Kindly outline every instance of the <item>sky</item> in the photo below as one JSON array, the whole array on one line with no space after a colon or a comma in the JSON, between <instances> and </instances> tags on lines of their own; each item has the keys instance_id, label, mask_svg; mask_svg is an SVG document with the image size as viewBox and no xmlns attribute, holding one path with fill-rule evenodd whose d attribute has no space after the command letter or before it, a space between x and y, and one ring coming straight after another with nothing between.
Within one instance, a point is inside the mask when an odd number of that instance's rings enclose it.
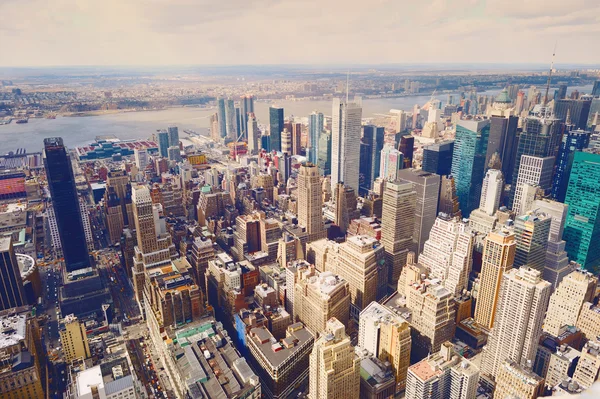
<instances>
[{"instance_id":1,"label":"sky","mask_svg":"<svg viewBox=\"0 0 600 399\"><path fill-rule=\"evenodd\" d=\"M549 63L556 42L556 63L600 64L598 45L600 34L600 0L264 0L0 0L0 66L141 65L206 65L298 64L475 63Z\"/></svg>"}]
</instances>

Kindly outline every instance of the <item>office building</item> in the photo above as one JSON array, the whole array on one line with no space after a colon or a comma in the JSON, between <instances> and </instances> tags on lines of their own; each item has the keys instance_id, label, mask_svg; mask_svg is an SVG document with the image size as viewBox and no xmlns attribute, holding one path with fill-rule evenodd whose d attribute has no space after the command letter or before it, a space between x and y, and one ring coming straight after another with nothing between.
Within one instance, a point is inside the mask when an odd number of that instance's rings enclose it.
<instances>
[{"instance_id":1,"label":"office building","mask_svg":"<svg viewBox=\"0 0 600 399\"><path fill-rule=\"evenodd\" d=\"M415 216L413 239L415 246L415 252L420 253L423 249L424 245L429 236L429 233L436 219L438 202L440 187L440 176L422 170L410 169L404 169L399 171L397 176L400 181L407 181L413 183L413 188L416 193Z\"/></svg>"},{"instance_id":2,"label":"office building","mask_svg":"<svg viewBox=\"0 0 600 399\"><path fill-rule=\"evenodd\" d=\"M552 179L554 168L555 159L553 156L541 158L533 156L523 155L520 161L519 170L515 184L515 192L512 209L517 215L522 215L529 209L531 209L531 205L535 199L535 193L537 189L541 190L545 193L549 192L552 186Z\"/></svg>"},{"instance_id":3,"label":"office building","mask_svg":"<svg viewBox=\"0 0 600 399\"><path fill-rule=\"evenodd\" d=\"M145 149L136 148L134 151L135 163L139 171L143 173L143 172L146 168L149 162L149 156L147 150Z\"/></svg>"},{"instance_id":4,"label":"office building","mask_svg":"<svg viewBox=\"0 0 600 399\"><path fill-rule=\"evenodd\" d=\"M537 270L543 272L545 264L548 237L552 220L551 216L536 210L537 211L531 211L517 217L515 221L514 230L516 245L516 249L514 263L514 267L528 266Z\"/></svg>"},{"instance_id":5,"label":"office building","mask_svg":"<svg viewBox=\"0 0 600 399\"><path fill-rule=\"evenodd\" d=\"M292 132L290 131L286 128L285 127L281 133L281 152L285 154L286 153L291 155L292 153Z\"/></svg>"},{"instance_id":6,"label":"office building","mask_svg":"<svg viewBox=\"0 0 600 399\"><path fill-rule=\"evenodd\" d=\"M286 330L285 338L278 341L265 326L258 326L250 330L247 339L251 362L254 364L261 382L261 390L264 397L271 399L284 399L289 397L296 388L304 383L309 378L309 358L313 348L315 337L302 323L295 323L288 326Z\"/></svg>"},{"instance_id":7,"label":"office building","mask_svg":"<svg viewBox=\"0 0 600 399\"><path fill-rule=\"evenodd\" d=\"M515 236L511 232L504 230L497 230L499 231L490 232L484 240L482 264L478 294L478 298L475 311L475 321L486 328L491 329L494 324L495 315L500 292L500 287L504 273L508 272L513 266L516 248Z\"/></svg>"},{"instance_id":8,"label":"office building","mask_svg":"<svg viewBox=\"0 0 600 399\"><path fill-rule=\"evenodd\" d=\"M573 381L577 382L579 386L585 389L590 388L597 381L600 374L600 341L593 339L586 343L581 352L581 356L579 360L573 376Z\"/></svg>"},{"instance_id":9,"label":"office building","mask_svg":"<svg viewBox=\"0 0 600 399\"><path fill-rule=\"evenodd\" d=\"M90 260L79 200L76 189L74 176L70 158L61 138L45 138L44 143L44 160L48 185L50 191L63 254L67 271L70 272L90 267Z\"/></svg>"},{"instance_id":10,"label":"office building","mask_svg":"<svg viewBox=\"0 0 600 399\"><path fill-rule=\"evenodd\" d=\"M298 192L297 197L298 205L298 225L305 227L309 242L324 238L326 237L326 231L324 225L322 211L322 192L320 178L317 166L311 163L303 163L299 170L297 180Z\"/></svg>"},{"instance_id":11,"label":"office building","mask_svg":"<svg viewBox=\"0 0 600 399\"><path fill-rule=\"evenodd\" d=\"M77 319L77 317L72 314L67 316L62 320L59 332L66 362L71 362L77 359L86 359L92 356L91 355L85 325Z\"/></svg>"},{"instance_id":12,"label":"office building","mask_svg":"<svg viewBox=\"0 0 600 399\"><path fill-rule=\"evenodd\" d=\"M371 188L376 178L380 176L380 170L382 150L384 146L385 133L383 127L372 125L365 125L363 128L363 136L361 144L360 172L363 178L361 185L361 192L364 193L368 192Z\"/></svg>"},{"instance_id":13,"label":"office building","mask_svg":"<svg viewBox=\"0 0 600 399\"><path fill-rule=\"evenodd\" d=\"M327 131L323 131L319 137L318 158L318 165L319 171L322 176L328 176L331 174L332 138L331 133Z\"/></svg>"},{"instance_id":14,"label":"office building","mask_svg":"<svg viewBox=\"0 0 600 399\"><path fill-rule=\"evenodd\" d=\"M496 386L493 397L502 398L536 399L544 394L544 379L538 376L530 370L511 360L503 362L499 370L496 382Z\"/></svg>"},{"instance_id":15,"label":"office building","mask_svg":"<svg viewBox=\"0 0 600 399\"><path fill-rule=\"evenodd\" d=\"M175 146L179 147L179 134L178 127L176 126L170 126L167 128L169 141L169 146Z\"/></svg>"},{"instance_id":16,"label":"office building","mask_svg":"<svg viewBox=\"0 0 600 399\"><path fill-rule=\"evenodd\" d=\"M360 105L355 103L346 103L334 97L332 111L331 154L331 179L332 191L334 190L337 183L342 182L353 189L355 193L359 193L359 181L360 149L361 127L362 109Z\"/></svg>"},{"instance_id":17,"label":"office building","mask_svg":"<svg viewBox=\"0 0 600 399\"><path fill-rule=\"evenodd\" d=\"M179 147L180 146L172 146L168 148L168 158L170 161L181 162L182 158L181 155L181 151Z\"/></svg>"},{"instance_id":18,"label":"office building","mask_svg":"<svg viewBox=\"0 0 600 399\"><path fill-rule=\"evenodd\" d=\"M490 120L460 120L457 124L455 141L452 162L452 174L456 183L456 189L461 211L464 217L468 217L472 210L476 209L479 203L481 192L481 186L484 176L485 164L490 126Z\"/></svg>"},{"instance_id":19,"label":"office building","mask_svg":"<svg viewBox=\"0 0 600 399\"><path fill-rule=\"evenodd\" d=\"M15 308L25 305L27 301L21 276L21 272L18 261L13 248L13 238L10 236L0 238L0 310Z\"/></svg>"},{"instance_id":20,"label":"office building","mask_svg":"<svg viewBox=\"0 0 600 399\"><path fill-rule=\"evenodd\" d=\"M240 98L241 109L244 125L248 125L249 116L250 114L254 114L254 104L255 96L251 94L246 94Z\"/></svg>"},{"instance_id":21,"label":"office building","mask_svg":"<svg viewBox=\"0 0 600 399\"><path fill-rule=\"evenodd\" d=\"M225 114L226 136L228 140L233 141L237 141L238 137L237 125L236 116L236 112L234 102L232 99L225 99Z\"/></svg>"},{"instance_id":22,"label":"office building","mask_svg":"<svg viewBox=\"0 0 600 399\"><path fill-rule=\"evenodd\" d=\"M350 299L350 290L348 282L341 277L330 272L318 272L312 267L296 269L294 275L295 284L288 288L292 293L290 312L296 320L301 321L317 337L325 330L327 321L333 317L346 325L349 319Z\"/></svg>"},{"instance_id":23,"label":"office building","mask_svg":"<svg viewBox=\"0 0 600 399\"><path fill-rule=\"evenodd\" d=\"M162 129L157 132L158 139L159 145L159 153L161 157L167 158L168 156L168 148L170 147L169 140L169 134L167 130Z\"/></svg>"},{"instance_id":24,"label":"office building","mask_svg":"<svg viewBox=\"0 0 600 399\"><path fill-rule=\"evenodd\" d=\"M556 157L562 132L562 122L558 119L554 117L529 116L525 119L523 130L519 136L516 152L515 153L514 164L511 171L512 175L510 181L507 175L506 180L511 183L511 188L510 195L508 199L508 207L514 210L513 203L517 186L517 179L520 169L520 165L523 155L527 155L540 158L552 157Z\"/></svg>"},{"instance_id":25,"label":"office building","mask_svg":"<svg viewBox=\"0 0 600 399\"><path fill-rule=\"evenodd\" d=\"M423 251L419 257L419 263L428 269L430 278L437 278L444 282L444 286L455 296L459 296L462 291L467 288L468 280L472 264L472 257L474 238L469 230L468 225L457 218L451 218L444 214L440 214L432 228L428 239L424 244Z\"/></svg>"},{"instance_id":26,"label":"office building","mask_svg":"<svg viewBox=\"0 0 600 399\"><path fill-rule=\"evenodd\" d=\"M403 154L404 160L404 164L403 168L412 168L413 157L414 153L414 136L410 135L400 135L400 141L398 147L399 151Z\"/></svg>"},{"instance_id":27,"label":"office building","mask_svg":"<svg viewBox=\"0 0 600 399\"><path fill-rule=\"evenodd\" d=\"M219 135L221 139L226 138L227 136L227 125L225 99L220 97L217 101L217 109L218 127Z\"/></svg>"},{"instance_id":28,"label":"office building","mask_svg":"<svg viewBox=\"0 0 600 399\"><path fill-rule=\"evenodd\" d=\"M45 349L42 344L41 329L36 318L29 307L19 307L13 309L0 312L0 353L2 354L3 362L0 372L0 397L9 399L42 398L46 397L46 389L47 383Z\"/></svg>"},{"instance_id":29,"label":"office building","mask_svg":"<svg viewBox=\"0 0 600 399\"><path fill-rule=\"evenodd\" d=\"M498 154L502 164L501 170L505 176L512 177L511 168L511 164L514 157L514 151L516 150L517 140L518 116L492 116L490 120L490 130L485 165L487 167L494 154Z\"/></svg>"},{"instance_id":30,"label":"office building","mask_svg":"<svg viewBox=\"0 0 600 399\"><path fill-rule=\"evenodd\" d=\"M458 197L456 191L456 187L454 178L450 175L448 176L441 176L440 193L438 205L438 212L442 212L453 217L456 216L462 217L460 209L460 205L458 201Z\"/></svg>"},{"instance_id":31,"label":"office building","mask_svg":"<svg viewBox=\"0 0 600 399\"><path fill-rule=\"evenodd\" d=\"M564 202L568 185L572 162L573 162L574 152L583 150L589 146L591 133L592 132L583 130L572 130L567 126L561 140L558 155L556 161L552 184L552 190L551 194L553 199L560 202Z\"/></svg>"},{"instance_id":32,"label":"office building","mask_svg":"<svg viewBox=\"0 0 600 399\"><path fill-rule=\"evenodd\" d=\"M503 275L500 285L500 292L492 329L488 338L488 343L483 352L482 374L494 379L498 376L503 364L506 360L511 360L524 367L534 362L545 313L548 307L551 289L551 283L542 280L540 271L525 266L519 269L511 269Z\"/></svg>"},{"instance_id":33,"label":"office building","mask_svg":"<svg viewBox=\"0 0 600 399\"><path fill-rule=\"evenodd\" d=\"M360 391L360 360L355 353L349 337L345 332L344 324L332 317L327 323L327 327L319 339L315 341L313 351L310 356L309 399L358 399Z\"/></svg>"},{"instance_id":34,"label":"office building","mask_svg":"<svg viewBox=\"0 0 600 399\"><path fill-rule=\"evenodd\" d=\"M567 117L568 117L576 129L586 129L591 105L591 99L564 99L555 101L554 106L554 115L563 122L567 122Z\"/></svg>"},{"instance_id":35,"label":"office building","mask_svg":"<svg viewBox=\"0 0 600 399\"><path fill-rule=\"evenodd\" d=\"M359 397L362 399L377 399L393 397L396 391L395 387L396 383L394 374L389 363L384 363L377 358L367 353L359 353L361 368L360 375L361 379L360 384L360 393Z\"/></svg>"},{"instance_id":36,"label":"office building","mask_svg":"<svg viewBox=\"0 0 600 399\"><path fill-rule=\"evenodd\" d=\"M577 321L576 326L585 336L589 340L594 338L600 336L600 307L589 302L587 302L582 305Z\"/></svg>"},{"instance_id":37,"label":"office building","mask_svg":"<svg viewBox=\"0 0 600 399\"><path fill-rule=\"evenodd\" d=\"M548 333L554 336L558 336L564 331L565 327L576 325L580 313L585 302L593 302L598 281L596 277L591 274L584 271L577 270L564 277L550 298L547 315L544 324L543 330Z\"/></svg>"},{"instance_id":38,"label":"office building","mask_svg":"<svg viewBox=\"0 0 600 399\"><path fill-rule=\"evenodd\" d=\"M247 125L247 130L248 150L249 154L254 155L258 154L259 149L260 149L259 145L259 141L260 129L259 131L257 120L253 113L247 116L247 120L248 118Z\"/></svg>"},{"instance_id":39,"label":"office building","mask_svg":"<svg viewBox=\"0 0 600 399\"><path fill-rule=\"evenodd\" d=\"M452 160L454 147L454 140L448 140L438 143L430 144L423 147L423 153L422 170L442 176L450 175L451 173Z\"/></svg>"},{"instance_id":40,"label":"office building","mask_svg":"<svg viewBox=\"0 0 600 399\"><path fill-rule=\"evenodd\" d=\"M600 169L598 165L600 161L600 154L585 152L576 152L575 154L565 201L569 205L563 237L567 243L566 250L571 260L575 261L588 270L596 268L600 263L600 251L594 250L594 244L600 240Z\"/></svg>"},{"instance_id":41,"label":"office building","mask_svg":"<svg viewBox=\"0 0 600 399\"><path fill-rule=\"evenodd\" d=\"M562 345L557 348L556 352L551 354L545 378L545 385L550 389L558 385L567 379L572 377L581 354L581 352L567 345Z\"/></svg>"},{"instance_id":42,"label":"office building","mask_svg":"<svg viewBox=\"0 0 600 399\"><path fill-rule=\"evenodd\" d=\"M396 285L402 268L406 263L407 255L413 244L413 240L415 216L415 209L417 200L417 196L412 183L408 182L385 182L383 197L381 228L382 226L381 241L385 249L385 258L389 275L388 282L392 287Z\"/></svg>"},{"instance_id":43,"label":"office building","mask_svg":"<svg viewBox=\"0 0 600 399\"><path fill-rule=\"evenodd\" d=\"M495 214L499 207L504 186L504 178L502 172L499 170L491 169L487 171L483 182L479 208L488 215L491 216Z\"/></svg>"},{"instance_id":44,"label":"office building","mask_svg":"<svg viewBox=\"0 0 600 399\"><path fill-rule=\"evenodd\" d=\"M409 367L405 397L413 399L432 399L436 398L467 399L476 397L479 377L479 369L473 363L456 353L451 343L447 342L441 346L440 351Z\"/></svg>"},{"instance_id":45,"label":"office building","mask_svg":"<svg viewBox=\"0 0 600 399\"><path fill-rule=\"evenodd\" d=\"M270 146L270 151L281 151L281 134L284 128L284 109L281 107L270 106L269 109L269 118Z\"/></svg>"},{"instance_id":46,"label":"office building","mask_svg":"<svg viewBox=\"0 0 600 399\"><path fill-rule=\"evenodd\" d=\"M324 129L324 117L322 113L314 111L309 116L308 139L308 146L307 151L308 161L315 164L318 164L319 152L319 144L321 135Z\"/></svg>"},{"instance_id":47,"label":"office building","mask_svg":"<svg viewBox=\"0 0 600 399\"><path fill-rule=\"evenodd\" d=\"M396 381L394 393L404 390L406 386L406 378L407 372L410 362L411 336L409 323L402 317L396 314L388 308L376 302L371 302L360 314L358 345L361 349L367 350L371 354L383 362L388 362L392 367Z\"/></svg>"}]
</instances>

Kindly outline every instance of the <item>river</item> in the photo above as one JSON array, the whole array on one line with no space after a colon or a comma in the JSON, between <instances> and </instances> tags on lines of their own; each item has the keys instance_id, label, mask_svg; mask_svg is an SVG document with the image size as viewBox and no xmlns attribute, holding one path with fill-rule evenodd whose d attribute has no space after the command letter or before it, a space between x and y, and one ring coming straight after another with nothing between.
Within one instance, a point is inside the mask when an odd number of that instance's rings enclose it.
<instances>
[{"instance_id":1,"label":"river","mask_svg":"<svg viewBox=\"0 0 600 399\"><path fill-rule=\"evenodd\" d=\"M96 136L105 135L114 135L122 139L144 139L149 137L157 130L174 124L180 128L180 137L185 139L184 128L204 134L209 130L209 116L217 110L213 109L189 108L170 108L165 110L121 113L82 117L58 117L54 120L30 118L28 124L16 124L0 125L0 155L24 147L28 152L41 151L44 137L61 136L69 147L85 145L93 142ZM255 112L260 123L268 124L268 107L273 104L284 107L286 116L307 116L314 110L322 112L328 116L331 112L331 101L320 100L310 101L279 100L275 102L255 101ZM429 95L407 97L367 99L363 99L363 117L371 117L377 114L387 113L391 109L402 109L410 112L415 104L423 105L430 99ZM591 92L591 85L579 87L570 87L569 91L576 89L582 92ZM499 90L490 90L479 94L495 95ZM445 104L448 96L444 94L437 97Z\"/></svg>"}]
</instances>

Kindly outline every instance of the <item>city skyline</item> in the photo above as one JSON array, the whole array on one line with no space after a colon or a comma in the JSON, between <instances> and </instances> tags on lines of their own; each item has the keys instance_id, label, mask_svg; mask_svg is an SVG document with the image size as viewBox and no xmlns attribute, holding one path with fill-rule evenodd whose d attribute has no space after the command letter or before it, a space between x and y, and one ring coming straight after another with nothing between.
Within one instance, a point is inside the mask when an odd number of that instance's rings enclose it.
<instances>
[{"instance_id":1,"label":"city skyline","mask_svg":"<svg viewBox=\"0 0 600 399\"><path fill-rule=\"evenodd\" d=\"M49 3L39 0L31 0L24 2L7 1L0 5L0 14L5 16L0 32L7 39L4 50L7 56L1 66L134 65L214 65L265 64L366 64L375 61L385 64L478 62L483 63L548 63L555 43L558 47L556 65L574 60L583 64L599 64L600 55L585 49L593 48L593 41L600 31L596 16L600 11L600 5L593 0L576 0L567 3L556 0L520 2L516 0L435 0L418 4L385 0L347 3L341 0L280 2L261 0L249 7L240 1L214 3L204 0L154 0L149 3L137 0L96 3L65 0ZM473 51L499 43L513 43L513 46L494 46L494 51ZM290 17L306 23L291 25L285 21ZM273 53L271 48L287 48L293 50ZM389 51L393 47L401 46L402 51ZM364 24L367 19L380 23ZM310 47L311 52L297 50ZM400 38L417 37L415 41Z\"/></svg>"}]
</instances>

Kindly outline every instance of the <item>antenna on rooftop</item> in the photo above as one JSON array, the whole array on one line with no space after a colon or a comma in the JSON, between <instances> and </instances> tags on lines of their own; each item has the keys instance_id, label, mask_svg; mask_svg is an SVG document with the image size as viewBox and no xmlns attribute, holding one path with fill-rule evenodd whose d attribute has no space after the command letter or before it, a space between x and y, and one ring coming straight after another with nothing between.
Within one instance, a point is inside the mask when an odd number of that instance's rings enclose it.
<instances>
[{"instance_id":1,"label":"antenna on rooftop","mask_svg":"<svg viewBox=\"0 0 600 399\"><path fill-rule=\"evenodd\" d=\"M554 62L556 50L557 42L555 42L554 50L553 51L552 58L547 84L544 100L543 104L544 108L547 104L548 100L548 96L551 80L553 69Z\"/></svg>"},{"instance_id":2,"label":"antenna on rooftop","mask_svg":"<svg viewBox=\"0 0 600 399\"><path fill-rule=\"evenodd\" d=\"M346 94L346 103L348 103L349 99L349 69L348 69L347 73L347 77Z\"/></svg>"}]
</instances>

